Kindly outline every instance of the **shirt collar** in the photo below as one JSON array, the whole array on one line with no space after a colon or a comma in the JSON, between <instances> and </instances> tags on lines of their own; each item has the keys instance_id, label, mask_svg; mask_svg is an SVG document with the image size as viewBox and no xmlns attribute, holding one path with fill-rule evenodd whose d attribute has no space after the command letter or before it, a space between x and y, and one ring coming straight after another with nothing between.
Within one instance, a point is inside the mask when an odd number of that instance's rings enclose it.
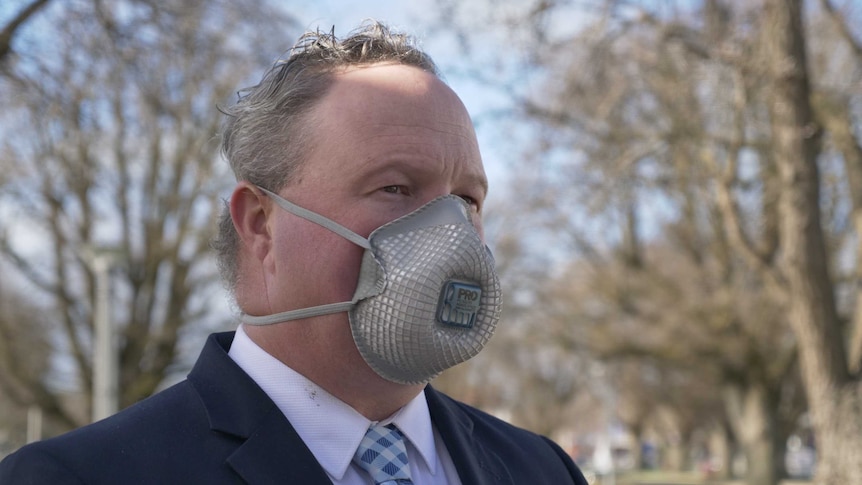
<instances>
[{"instance_id":1,"label":"shirt collar","mask_svg":"<svg viewBox=\"0 0 862 485\"><path fill-rule=\"evenodd\" d=\"M280 409L326 472L336 480L341 480L351 463L354 454L367 430L373 423L344 402L332 395L263 350L247 336L240 324L228 355L252 378ZM424 392L420 392L414 399L380 424L395 424L418 452L431 474L436 474L437 457L431 420Z\"/></svg>"},{"instance_id":2,"label":"shirt collar","mask_svg":"<svg viewBox=\"0 0 862 485\"><path fill-rule=\"evenodd\" d=\"M385 425L391 423L397 426L421 456L431 474L436 474L437 457L434 436L427 402L424 392L420 392L417 396L388 419L380 423Z\"/></svg>"}]
</instances>

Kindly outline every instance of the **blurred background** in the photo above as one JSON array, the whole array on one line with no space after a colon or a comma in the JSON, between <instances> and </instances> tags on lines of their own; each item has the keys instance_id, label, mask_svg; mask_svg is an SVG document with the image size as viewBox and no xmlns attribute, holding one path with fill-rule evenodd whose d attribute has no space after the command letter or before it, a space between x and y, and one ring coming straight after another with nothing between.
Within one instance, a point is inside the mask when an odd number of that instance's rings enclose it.
<instances>
[{"instance_id":1,"label":"blurred background","mask_svg":"<svg viewBox=\"0 0 862 485\"><path fill-rule=\"evenodd\" d=\"M498 262L507 300L499 331L482 355L440 376L433 385L507 420L552 437L572 455L594 483L728 483L752 485L862 483L862 106L862 3L852 0L455 0L306 2L282 0L3 0L0 14L0 457L33 440L49 437L104 417L184 378L208 333L236 328L236 312L222 288L208 243L234 178L218 153L219 106L230 105L241 88L254 84L306 28L346 34L369 16L416 35L473 114L492 187L485 214L486 235Z\"/></svg>"}]
</instances>

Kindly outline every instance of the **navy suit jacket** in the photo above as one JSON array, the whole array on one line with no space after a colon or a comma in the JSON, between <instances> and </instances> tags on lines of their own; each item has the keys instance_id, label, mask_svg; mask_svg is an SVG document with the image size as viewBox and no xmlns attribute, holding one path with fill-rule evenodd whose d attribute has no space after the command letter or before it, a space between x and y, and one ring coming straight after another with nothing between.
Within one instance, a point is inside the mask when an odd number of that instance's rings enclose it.
<instances>
[{"instance_id":1,"label":"navy suit jacket","mask_svg":"<svg viewBox=\"0 0 862 485\"><path fill-rule=\"evenodd\" d=\"M0 485L68 484L208 484L331 484L329 478L277 406L227 354L234 335L230 332L210 336L196 364L187 379L108 418L58 437L27 445L0 462ZM425 391L432 420L445 443L464 485L499 484L587 484L581 473L569 457L554 443L543 437L512 426L476 409L455 401L427 386Z\"/></svg>"}]
</instances>

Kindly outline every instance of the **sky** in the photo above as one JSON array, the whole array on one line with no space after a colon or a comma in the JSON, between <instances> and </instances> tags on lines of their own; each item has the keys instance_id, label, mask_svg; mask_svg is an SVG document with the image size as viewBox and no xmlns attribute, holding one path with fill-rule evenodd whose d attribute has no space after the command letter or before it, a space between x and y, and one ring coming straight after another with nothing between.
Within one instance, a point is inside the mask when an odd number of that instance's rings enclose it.
<instances>
[{"instance_id":1,"label":"sky","mask_svg":"<svg viewBox=\"0 0 862 485\"><path fill-rule=\"evenodd\" d=\"M321 27L322 29L335 24L337 32L356 27L363 19L374 18L406 29L421 20L424 12L428 12L434 8L434 0L415 0L410 2L395 0L370 0L366 1L346 0L325 0L308 4L304 4L291 8L291 12L295 14L306 27L311 28Z\"/></svg>"}]
</instances>

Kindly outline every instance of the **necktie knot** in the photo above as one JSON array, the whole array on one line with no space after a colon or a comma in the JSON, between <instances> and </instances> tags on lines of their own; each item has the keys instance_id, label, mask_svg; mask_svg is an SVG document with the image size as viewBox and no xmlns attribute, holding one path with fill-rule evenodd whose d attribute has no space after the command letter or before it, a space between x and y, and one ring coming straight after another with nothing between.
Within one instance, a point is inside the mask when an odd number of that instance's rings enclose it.
<instances>
[{"instance_id":1,"label":"necktie knot","mask_svg":"<svg viewBox=\"0 0 862 485\"><path fill-rule=\"evenodd\" d=\"M405 443L403 435L394 425L378 426L369 427L354 456L353 461L370 474L376 485L389 484L407 485L412 484Z\"/></svg>"}]
</instances>

